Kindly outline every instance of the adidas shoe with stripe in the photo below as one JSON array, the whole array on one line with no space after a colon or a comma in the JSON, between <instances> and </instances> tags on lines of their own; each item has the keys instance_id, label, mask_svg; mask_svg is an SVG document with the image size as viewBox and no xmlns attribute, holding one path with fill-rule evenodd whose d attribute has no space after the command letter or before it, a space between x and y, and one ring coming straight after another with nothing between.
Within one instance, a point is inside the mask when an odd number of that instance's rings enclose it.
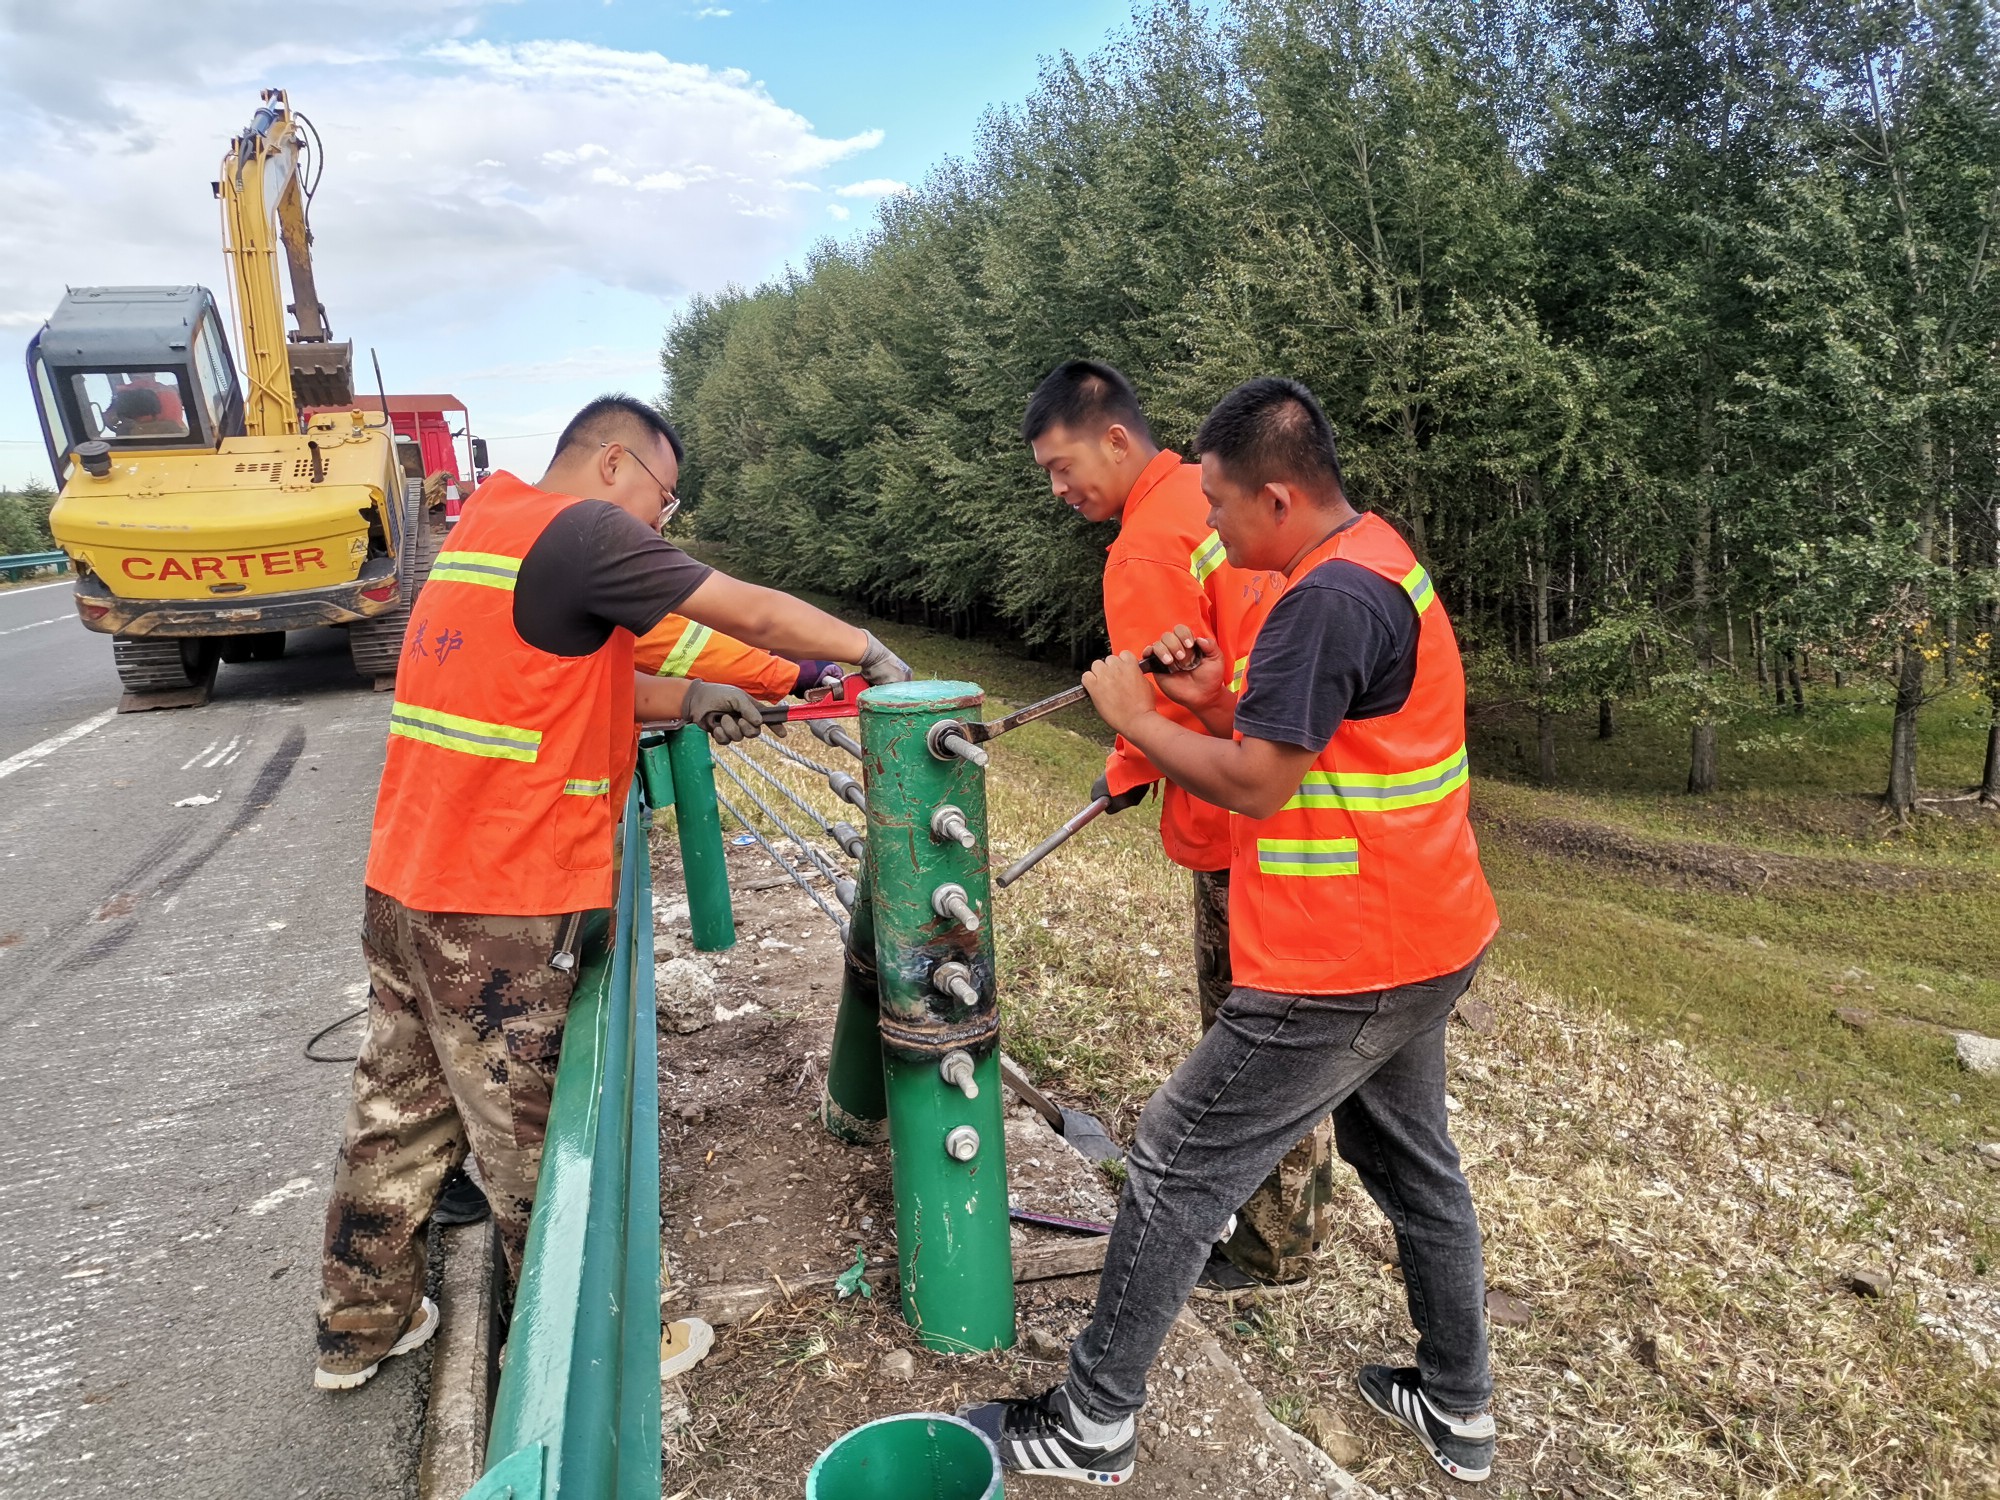
<instances>
[{"instance_id":1,"label":"adidas shoe with stripe","mask_svg":"<svg viewBox=\"0 0 2000 1500\"><path fill-rule=\"evenodd\" d=\"M1450 1476L1466 1482L1481 1482L1489 1477L1496 1446L1496 1427L1489 1412L1470 1419L1450 1416L1434 1405L1422 1390L1416 1368L1366 1365L1356 1377L1362 1395L1378 1413L1402 1425L1418 1436L1435 1462Z\"/></svg>"},{"instance_id":2,"label":"adidas shoe with stripe","mask_svg":"<svg viewBox=\"0 0 2000 1500\"><path fill-rule=\"evenodd\" d=\"M1136 1419L1127 1418L1114 1441L1104 1445L1087 1442L1075 1434L1076 1421L1061 1385L1039 1396L1022 1399L1005 1399L964 1408L957 1414L991 1438L1007 1471L1099 1485L1119 1485L1132 1477L1137 1449Z\"/></svg>"}]
</instances>

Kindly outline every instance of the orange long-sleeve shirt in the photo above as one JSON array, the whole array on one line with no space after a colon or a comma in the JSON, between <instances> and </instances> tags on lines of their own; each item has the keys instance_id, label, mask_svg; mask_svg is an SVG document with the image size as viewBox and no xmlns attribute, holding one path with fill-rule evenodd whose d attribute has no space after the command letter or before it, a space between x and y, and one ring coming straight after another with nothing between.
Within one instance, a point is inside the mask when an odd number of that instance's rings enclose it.
<instances>
[{"instance_id":1,"label":"orange long-sleeve shirt","mask_svg":"<svg viewBox=\"0 0 2000 1500\"><path fill-rule=\"evenodd\" d=\"M1208 503L1200 488L1200 467L1184 463L1176 452L1162 451L1143 470L1126 501L1118 535L1108 549L1103 585L1105 614L1112 651L1138 653L1174 626L1184 624L1217 641L1231 666L1231 685L1239 686L1255 632L1283 589L1283 574L1242 571L1226 563L1221 539L1207 526ZM1161 835L1164 853L1181 866L1198 871L1220 871L1230 865L1229 814L1169 783L1162 792ZM1163 778L1149 760L1120 736L1106 762L1106 785L1115 794ZM1162 715L1197 732L1206 732L1192 714L1157 694Z\"/></svg>"},{"instance_id":2,"label":"orange long-sleeve shirt","mask_svg":"<svg viewBox=\"0 0 2000 1500\"><path fill-rule=\"evenodd\" d=\"M635 643L635 666L639 672L657 676L690 678L738 687L765 702L776 702L793 692L800 670L797 663L750 646L678 614L669 614Z\"/></svg>"}]
</instances>

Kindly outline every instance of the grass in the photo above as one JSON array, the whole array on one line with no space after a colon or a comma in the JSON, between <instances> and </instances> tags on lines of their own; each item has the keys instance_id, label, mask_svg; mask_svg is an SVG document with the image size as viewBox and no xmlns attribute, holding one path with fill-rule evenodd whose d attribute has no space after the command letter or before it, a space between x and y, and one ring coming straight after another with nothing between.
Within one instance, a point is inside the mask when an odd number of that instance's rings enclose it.
<instances>
[{"instance_id":1,"label":"grass","mask_svg":"<svg viewBox=\"0 0 2000 1500\"><path fill-rule=\"evenodd\" d=\"M1677 797L1678 735L1634 721L1608 747L1565 725L1560 789L1508 781L1508 738L1523 726L1482 715L1475 736L1476 810L1505 928L1481 992L1501 1017L1495 1036L1454 1031L1455 1122L1487 1233L1490 1280L1536 1309L1530 1329L1495 1331L1503 1462L1493 1494L1961 1497L1989 1492L2000 1462L1999 1172L1985 1171L1971 1143L2000 1140L2000 1087L1960 1071L1936 1031L1887 1019L1856 1033L1832 1017L1835 1007L2000 1033L2000 829L1966 807L1901 831L1869 807L1887 720L1859 695L1780 726L1800 741L1725 752L1724 791L1709 799ZM1196 1037L1187 876L1161 858L1149 814L1103 819L994 902L1007 1046L1034 1074L1123 1131ZM1349 1391L1355 1362L1405 1355L1409 1325L1377 1213L1354 1188L1314 1280L1231 1329L1253 1379L1278 1412L1333 1408L1358 1435L1376 1431ZM1104 748L1092 718L1021 729L996 747L989 788L994 859L1013 858L1084 801ZM879 623L876 630L924 674L968 678L1019 704L1074 680L991 646ZM1927 715L1925 784L1951 788L1976 772L1972 707L1945 703ZM1399 1494L1444 1494L1393 1440L1371 1440L1360 1475ZM1864 1300L1843 1279L1863 1266L1892 1272L1890 1295Z\"/></svg>"}]
</instances>

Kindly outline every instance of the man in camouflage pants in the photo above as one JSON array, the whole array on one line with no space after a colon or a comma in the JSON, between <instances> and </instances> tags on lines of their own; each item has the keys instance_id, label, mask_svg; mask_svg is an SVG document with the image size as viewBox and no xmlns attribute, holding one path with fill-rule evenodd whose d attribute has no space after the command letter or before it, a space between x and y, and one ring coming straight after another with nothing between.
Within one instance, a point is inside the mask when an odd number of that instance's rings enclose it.
<instances>
[{"instance_id":1,"label":"man in camouflage pants","mask_svg":"<svg viewBox=\"0 0 2000 1500\"><path fill-rule=\"evenodd\" d=\"M367 1032L356 1063L349 1123L337 1162L325 1240L321 1352L323 1368L361 1368L381 1358L382 1330L398 1329L418 1302L425 1277L424 1225L444 1177L472 1151L478 1161L512 1279L519 1278L562 1036L577 969L553 967L552 958L577 942L578 917L524 917L420 912L372 889L366 891L363 945L371 982Z\"/></svg>"},{"instance_id":2,"label":"man in camouflage pants","mask_svg":"<svg viewBox=\"0 0 2000 1500\"><path fill-rule=\"evenodd\" d=\"M1236 1228L1220 1247L1231 1263L1261 1283L1286 1283L1302 1279L1329 1229L1334 1151L1332 1118L1327 1116L1283 1157L1236 1215ZM1232 989L1228 912L1230 871L1194 872L1195 913L1194 946L1202 1030L1207 1032ZM1195 1295L1227 1295L1205 1283L1197 1286Z\"/></svg>"}]
</instances>

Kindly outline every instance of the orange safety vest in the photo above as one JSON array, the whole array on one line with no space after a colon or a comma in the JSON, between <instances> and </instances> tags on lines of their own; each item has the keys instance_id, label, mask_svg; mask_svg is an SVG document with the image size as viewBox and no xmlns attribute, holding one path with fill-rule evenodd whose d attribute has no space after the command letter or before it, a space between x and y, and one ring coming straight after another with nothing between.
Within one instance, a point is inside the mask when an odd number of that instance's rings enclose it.
<instances>
[{"instance_id":1,"label":"orange safety vest","mask_svg":"<svg viewBox=\"0 0 2000 1500\"><path fill-rule=\"evenodd\" d=\"M544 492L505 472L497 472L473 493L411 612L391 710L390 732L366 872L366 884L416 909L498 915L549 915L610 906L614 833L635 763L633 635L620 627L598 651L583 657L554 656L526 644L513 628L514 590L521 562L549 524L578 497Z\"/></svg>"},{"instance_id":2,"label":"orange safety vest","mask_svg":"<svg viewBox=\"0 0 2000 1500\"><path fill-rule=\"evenodd\" d=\"M1308 554L1294 577L1334 558L1360 564L1404 589L1419 613L1415 680L1405 707L1387 716L1343 722L1283 809L1267 819L1234 818L1230 912L1233 978L1237 985L1284 994L1327 995L1364 993L1422 981L1464 967L1491 941L1499 921L1469 822L1464 673L1455 635L1427 574L1398 533L1377 515L1368 514Z\"/></svg>"},{"instance_id":3,"label":"orange safety vest","mask_svg":"<svg viewBox=\"0 0 2000 1500\"><path fill-rule=\"evenodd\" d=\"M665 677L689 678L738 687L762 700L774 703L790 694L798 683L799 664L746 644L681 615L669 613L652 630L636 640L635 665L639 672Z\"/></svg>"},{"instance_id":4,"label":"orange safety vest","mask_svg":"<svg viewBox=\"0 0 2000 1500\"><path fill-rule=\"evenodd\" d=\"M1283 590L1284 576L1276 572L1248 572L1228 565L1220 537L1207 525L1208 502L1200 487L1200 466L1185 464L1175 452L1162 451L1143 470L1126 501L1118 535L1108 550L1103 586L1105 615L1112 651L1141 653L1167 630L1182 624L1216 640L1231 665L1231 686L1238 689L1255 631ZM1229 814L1169 782L1162 792L1160 826L1163 849L1171 860L1194 871L1217 871L1231 864ZM1106 763L1106 786L1115 795L1163 777L1142 752L1120 737ZM1163 717L1195 732L1206 733L1196 716L1156 693L1156 706Z\"/></svg>"}]
</instances>

